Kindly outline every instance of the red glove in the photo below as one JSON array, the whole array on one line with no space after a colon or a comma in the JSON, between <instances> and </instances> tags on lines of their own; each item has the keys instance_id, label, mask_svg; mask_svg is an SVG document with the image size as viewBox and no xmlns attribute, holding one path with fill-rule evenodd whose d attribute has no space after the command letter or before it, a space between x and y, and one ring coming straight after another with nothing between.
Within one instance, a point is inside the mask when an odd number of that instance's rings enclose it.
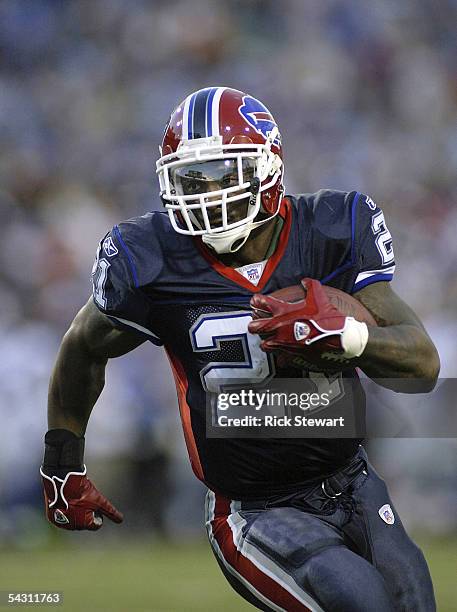
<instances>
[{"instance_id":1,"label":"red glove","mask_svg":"<svg viewBox=\"0 0 457 612\"><path fill-rule=\"evenodd\" d=\"M98 491L94 485L86 476L86 469L82 472L70 472L62 479L55 476L48 476L40 469L43 482L47 517L50 523L60 528L70 530L99 530L103 523L103 514L116 523L122 523L123 515Z\"/></svg>"},{"instance_id":2,"label":"red glove","mask_svg":"<svg viewBox=\"0 0 457 612\"><path fill-rule=\"evenodd\" d=\"M305 277L301 282L306 291L306 297L301 301L290 303L282 301L272 296L257 294L251 299L251 308L270 313L270 317L253 320L249 325L249 332L258 334L262 337L261 348L267 352L281 350L296 353L308 357L311 362L321 359L336 360L340 356L342 361L359 356L365 348L368 338L368 330L366 324L344 315L329 301L319 281Z\"/></svg>"}]
</instances>

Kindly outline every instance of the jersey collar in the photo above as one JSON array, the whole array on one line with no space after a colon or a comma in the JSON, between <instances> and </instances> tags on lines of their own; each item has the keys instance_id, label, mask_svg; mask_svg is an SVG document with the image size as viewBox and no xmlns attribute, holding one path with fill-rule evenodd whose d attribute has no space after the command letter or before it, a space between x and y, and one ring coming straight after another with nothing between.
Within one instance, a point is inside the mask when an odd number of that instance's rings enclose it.
<instances>
[{"instance_id":1,"label":"jersey collar","mask_svg":"<svg viewBox=\"0 0 457 612\"><path fill-rule=\"evenodd\" d=\"M292 205L285 196L281 202L279 215L283 218L284 222L275 251L268 260L261 277L257 286L248 281L243 275L236 270L222 263L204 244L200 237L195 237L194 240L201 254L216 272L246 289L254 293L260 292L265 286L275 270L285 251L289 238L292 219Z\"/></svg>"}]
</instances>

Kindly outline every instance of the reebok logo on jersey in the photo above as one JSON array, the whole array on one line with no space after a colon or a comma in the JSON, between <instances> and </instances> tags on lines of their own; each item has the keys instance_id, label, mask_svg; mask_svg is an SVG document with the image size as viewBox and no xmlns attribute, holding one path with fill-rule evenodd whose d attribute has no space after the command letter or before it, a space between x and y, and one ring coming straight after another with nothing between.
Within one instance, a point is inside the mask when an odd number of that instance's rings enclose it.
<instances>
[{"instance_id":1,"label":"reebok logo on jersey","mask_svg":"<svg viewBox=\"0 0 457 612\"><path fill-rule=\"evenodd\" d=\"M118 254L118 250L113 241L112 237L110 236L109 236L104 240L103 245L103 249L107 256L111 257Z\"/></svg>"},{"instance_id":2,"label":"reebok logo on jersey","mask_svg":"<svg viewBox=\"0 0 457 612\"><path fill-rule=\"evenodd\" d=\"M394 524L395 520L395 516L389 504L384 504L378 511L379 515L383 521L389 525L390 525Z\"/></svg>"},{"instance_id":3,"label":"reebok logo on jersey","mask_svg":"<svg viewBox=\"0 0 457 612\"><path fill-rule=\"evenodd\" d=\"M294 325L294 335L296 340L299 341L304 339L308 336L310 332L310 328L307 324L302 322L296 321Z\"/></svg>"},{"instance_id":4,"label":"reebok logo on jersey","mask_svg":"<svg viewBox=\"0 0 457 612\"><path fill-rule=\"evenodd\" d=\"M64 524L69 524L69 520L68 519L62 511L58 509L57 508L54 512L54 519L55 523L63 525Z\"/></svg>"}]
</instances>

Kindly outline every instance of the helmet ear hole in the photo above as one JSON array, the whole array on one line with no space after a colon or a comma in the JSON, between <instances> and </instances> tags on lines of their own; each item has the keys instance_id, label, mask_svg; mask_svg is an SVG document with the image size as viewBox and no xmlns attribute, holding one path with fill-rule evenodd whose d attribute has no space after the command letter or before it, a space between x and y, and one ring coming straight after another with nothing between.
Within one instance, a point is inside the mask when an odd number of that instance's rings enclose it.
<instances>
[{"instance_id":1,"label":"helmet ear hole","mask_svg":"<svg viewBox=\"0 0 457 612\"><path fill-rule=\"evenodd\" d=\"M162 156L164 156L173 153L173 149L172 148L169 144L164 144L162 148Z\"/></svg>"}]
</instances>

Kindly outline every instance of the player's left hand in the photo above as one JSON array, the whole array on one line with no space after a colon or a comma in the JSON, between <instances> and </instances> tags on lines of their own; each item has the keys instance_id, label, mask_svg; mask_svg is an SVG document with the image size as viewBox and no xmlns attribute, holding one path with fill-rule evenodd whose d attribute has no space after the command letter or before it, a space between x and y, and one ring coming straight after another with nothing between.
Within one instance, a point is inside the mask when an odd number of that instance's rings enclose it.
<instances>
[{"instance_id":1,"label":"player's left hand","mask_svg":"<svg viewBox=\"0 0 457 612\"><path fill-rule=\"evenodd\" d=\"M45 436L45 452L42 466L40 472L43 482L46 512L47 520L58 528L69 530L85 530L96 531L103 525L103 515L116 523L122 523L123 515L113 505L95 486L87 476L83 458L84 454L84 437L64 428L49 429Z\"/></svg>"},{"instance_id":2,"label":"player's left hand","mask_svg":"<svg viewBox=\"0 0 457 612\"><path fill-rule=\"evenodd\" d=\"M266 318L255 319L248 325L249 332L260 335L262 339L261 348L266 352L281 350L309 356L311 362L315 357L319 358L326 352L338 353L345 359L350 359L361 355L368 341L368 330L366 324L344 315L329 301L320 282L314 279L304 278L301 282L306 292L306 297L302 300L292 303L282 301L272 296L257 294L251 299L251 307Z\"/></svg>"},{"instance_id":3,"label":"player's left hand","mask_svg":"<svg viewBox=\"0 0 457 612\"><path fill-rule=\"evenodd\" d=\"M99 492L93 483L87 478L85 470L81 473L71 472L63 478L48 475L41 469L41 474L43 481L47 519L52 524L60 528L68 530L84 530L95 531L101 528L103 523L103 515L116 523L123 522L123 516L103 494Z\"/></svg>"}]
</instances>

